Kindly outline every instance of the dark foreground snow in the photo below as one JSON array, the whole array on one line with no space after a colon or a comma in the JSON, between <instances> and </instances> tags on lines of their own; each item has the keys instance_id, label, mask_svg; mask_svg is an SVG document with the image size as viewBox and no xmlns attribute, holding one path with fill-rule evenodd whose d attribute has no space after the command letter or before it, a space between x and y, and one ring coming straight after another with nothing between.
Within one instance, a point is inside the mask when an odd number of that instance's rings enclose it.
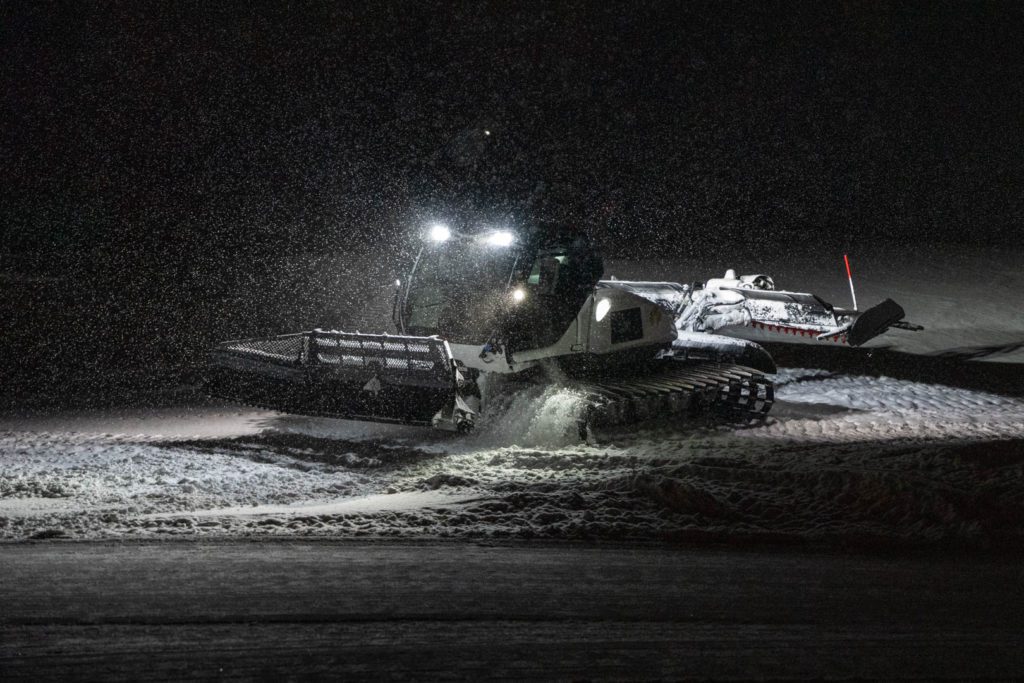
<instances>
[{"instance_id":1,"label":"dark foreground snow","mask_svg":"<svg viewBox=\"0 0 1024 683\"><path fill-rule=\"evenodd\" d=\"M854 679L1014 679L1024 670L1019 563L1008 558L854 556L846 554L579 544L511 543L484 546L466 543L222 542L149 542L37 543L6 546L0 584L5 600L0 615L0 674L6 680L184 680L237 679L511 680Z\"/></svg>"}]
</instances>

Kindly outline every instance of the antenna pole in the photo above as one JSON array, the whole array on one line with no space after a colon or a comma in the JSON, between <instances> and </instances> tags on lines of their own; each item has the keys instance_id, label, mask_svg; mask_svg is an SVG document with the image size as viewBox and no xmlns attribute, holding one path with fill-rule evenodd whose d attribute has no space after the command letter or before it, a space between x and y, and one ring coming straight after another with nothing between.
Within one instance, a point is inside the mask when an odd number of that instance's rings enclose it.
<instances>
[{"instance_id":1,"label":"antenna pole","mask_svg":"<svg viewBox=\"0 0 1024 683\"><path fill-rule=\"evenodd\" d=\"M853 308L856 312L857 308L857 303L856 298L848 256L844 253L844 260L848 276L848 280L850 288L851 296L853 303Z\"/></svg>"}]
</instances>

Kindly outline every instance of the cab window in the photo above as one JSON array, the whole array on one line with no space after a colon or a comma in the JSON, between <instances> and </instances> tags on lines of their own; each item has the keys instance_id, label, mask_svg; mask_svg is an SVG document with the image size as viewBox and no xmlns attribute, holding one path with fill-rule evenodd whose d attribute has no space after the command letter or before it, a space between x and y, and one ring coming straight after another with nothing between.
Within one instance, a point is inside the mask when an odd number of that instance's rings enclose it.
<instances>
[{"instance_id":1,"label":"cab window","mask_svg":"<svg viewBox=\"0 0 1024 683\"><path fill-rule=\"evenodd\" d=\"M559 286L559 280L563 275L565 267L568 261L568 257L564 252L544 252L538 253L530 273L527 279L527 284L538 288L543 294L554 294Z\"/></svg>"}]
</instances>

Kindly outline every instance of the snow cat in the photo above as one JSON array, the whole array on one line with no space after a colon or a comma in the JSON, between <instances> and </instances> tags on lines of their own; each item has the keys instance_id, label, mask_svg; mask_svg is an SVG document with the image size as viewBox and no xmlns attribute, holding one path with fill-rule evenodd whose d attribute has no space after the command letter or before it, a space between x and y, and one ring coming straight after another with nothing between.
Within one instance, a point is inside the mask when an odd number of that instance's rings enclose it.
<instances>
[{"instance_id":1,"label":"snow cat","mask_svg":"<svg viewBox=\"0 0 1024 683\"><path fill-rule=\"evenodd\" d=\"M776 290L772 278L763 274L738 276L730 269L725 276L702 283L645 282L604 279L601 252L587 236L552 224L516 234L502 230L460 235L437 224L428 233L407 275L397 282L392 304L393 332L370 334L318 329L271 337L225 341L209 351L205 382L207 392L216 397L290 413L422 426L462 432L472 429L484 403L499 385L525 382L556 383L576 391L582 399L578 426L583 437L593 428L633 424L651 419L746 422L763 420L773 405L775 362L760 343L773 341L858 346L891 328L921 329L905 321L903 308L888 299L865 311L838 308L812 294Z\"/></svg>"}]
</instances>

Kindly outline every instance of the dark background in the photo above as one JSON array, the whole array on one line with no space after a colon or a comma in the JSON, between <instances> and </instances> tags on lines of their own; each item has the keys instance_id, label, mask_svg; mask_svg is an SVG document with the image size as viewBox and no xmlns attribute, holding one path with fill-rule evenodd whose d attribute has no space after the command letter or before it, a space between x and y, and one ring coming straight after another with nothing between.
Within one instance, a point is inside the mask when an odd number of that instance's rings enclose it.
<instances>
[{"instance_id":1,"label":"dark background","mask_svg":"<svg viewBox=\"0 0 1024 683\"><path fill-rule=\"evenodd\" d=\"M368 264L384 283L408 263L410 237L430 219L518 226L541 218L563 220L595 234L608 253L623 257L709 255L735 249L775 257L792 248L844 249L868 243L911 251L919 242L1017 245L1023 214L1024 13L1016 3L917 2L659 3L331 3L251 8L248 3L8 3L0 5L0 174L0 292L4 405L136 400L189 365L197 350L216 339L346 322L348 305L368 293L346 291L355 263Z\"/></svg>"}]
</instances>

